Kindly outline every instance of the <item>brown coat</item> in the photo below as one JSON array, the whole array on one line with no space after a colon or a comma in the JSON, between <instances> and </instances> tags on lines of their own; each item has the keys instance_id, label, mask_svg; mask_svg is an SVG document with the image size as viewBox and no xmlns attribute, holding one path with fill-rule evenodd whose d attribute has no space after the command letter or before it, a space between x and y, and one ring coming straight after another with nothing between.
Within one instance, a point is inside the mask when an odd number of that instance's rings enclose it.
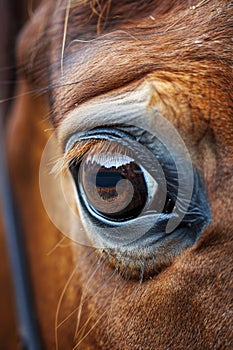
<instances>
[{"instance_id":1,"label":"brown coat","mask_svg":"<svg viewBox=\"0 0 233 350\"><path fill-rule=\"evenodd\" d=\"M44 0L21 33L17 45L17 62L19 70L16 94L7 126L7 144L12 183L25 237L38 318L42 336L46 349L120 349L190 350L209 349L233 349L232 316L232 260L233 138L233 80L232 67L233 7L231 1L115 1L62 1ZM112 266L99 257L93 248L74 243L62 235L50 221L41 201L38 178L41 155L53 128L58 129L67 122L69 114L75 109L84 111L90 101L109 101L122 94L140 90L144 83L149 85L148 108L155 108L178 130L188 149L194 165L202 177L212 211L212 221L196 243L176 256L172 256L166 267L159 273L141 283L133 279L126 279L117 273L113 274ZM11 312L0 313L0 340L6 349L15 349L9 342L13 339L10 318ZM2 300L7 300L9 294L3 289ZM58 131L58 142L59 148L63 137ZM0 269L1 285L6 278Z\"/></svg>"}]
</instances>

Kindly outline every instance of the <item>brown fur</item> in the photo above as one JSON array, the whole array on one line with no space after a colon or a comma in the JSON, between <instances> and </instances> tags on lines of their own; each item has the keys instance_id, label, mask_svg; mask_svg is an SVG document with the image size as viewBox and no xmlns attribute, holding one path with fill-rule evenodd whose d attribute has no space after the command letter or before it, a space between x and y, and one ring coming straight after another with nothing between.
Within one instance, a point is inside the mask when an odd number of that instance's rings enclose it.
<instances>
[{"instance_id":1,"label":"brown fur","mask_svg":"<svg viewBox=\"0 0 233 350\"><path fill-rule=\"evenodd\" d=\"M12 181L25 234L39 322L46 349L54 349L56 343L59 349L144 349L167 350L232 349L233 343L232 324L232 261L233 137L233 80L232 67L233 7L231 1L114 1L71 1L69 11L63 1L45 0L20 35L17 52L19 71L18 95L8 124L8 151ZM44 130L52 126L56 128L67 119L67 113L90 100L102 96L112 97L124 91L130 91L145 81L150 82L152 90L148 108L155 106L178 130L189 150L194 164L201 173L211 206L213 221L196 245L175 258L170 266L152 279L141 283L124 279L97 257L91 249L80 245L74 245L78 261L78 266L60 301L60 311L55 315L59 298L68 278L76 266L72 248L59 245L50 255L46 255L60 240L62 236L50 222L40 200L38 181L38 171L41 154L48 137ZM56 337L54 327L71 315L66 321L60 325ZM77 316L80 322L74 339ZM68 26L64 26L66 13Z\"/></svg>"}]
</instances>

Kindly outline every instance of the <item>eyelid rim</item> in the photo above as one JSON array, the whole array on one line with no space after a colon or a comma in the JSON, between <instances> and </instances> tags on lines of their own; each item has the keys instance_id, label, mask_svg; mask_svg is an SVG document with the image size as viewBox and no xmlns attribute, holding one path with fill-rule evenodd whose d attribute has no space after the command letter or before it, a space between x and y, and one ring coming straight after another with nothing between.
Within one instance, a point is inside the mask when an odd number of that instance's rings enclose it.
<instances>
[{"instance_id":1,"label":"eyelid rim","mask_svg":"<svg viewBox=\"0 0 233 350\"><path fill-rule=\"evenodd\" d=\"M129 151L136 152L136 150L140 149L140 155L141 153L141 147L145 148L146 152L150 155L146 158L153 157L153 167L151 167L151 162L146 163L144 159L137 156L132 158L135 158L153 178L157 178L166 183L166 179L163 173L163 169L155 154L150 150L149 150L147 146L139 142L138 138L128 133L118 129L110 127L100 127L90 130L87 132L79 132L72 135L71 136L67 143L67 152L69 152L75 144L86 140L97 139L101 141L105 140L111 142L118 142L122 144L123 140L128 143L122 146L128 148ZM133 142L133 146L132 148L131 142ZM157 174L162 174L161 177Z\"/></svg>"},{"instance_id":2,"label":"eyelid rim","mask_svg":"<svg viewBox=\"0 0 233 350\"><path fill-rule=\"evenodd\" d=\"M93 129L82 132L82 131L72 134L65 143L65 152L66 152L70 151L73 146L78 142L90 139L97 139L111 141L118 141L121 139L125 138L129 140L136 141L136 138L118 129L111 127L98 127Z\"/></svg>"}]
</instances>

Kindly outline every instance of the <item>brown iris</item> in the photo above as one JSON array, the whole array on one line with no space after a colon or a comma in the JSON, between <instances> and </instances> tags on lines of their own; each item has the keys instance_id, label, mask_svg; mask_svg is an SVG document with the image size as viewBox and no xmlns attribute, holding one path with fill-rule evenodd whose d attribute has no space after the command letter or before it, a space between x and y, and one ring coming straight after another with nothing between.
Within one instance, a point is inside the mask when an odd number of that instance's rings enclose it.
<instances>
[{"instance_id":1,"label":"brown iris","mask_svg":"<svg viewBox=\"0 0 233 350\"><path fill-rule=\"evenodd\" d=\"M79 184L82 190L80 195L84 195L86 200L93 211L104 218L117 221L123 221L137 217L141 212L145 206L148 196L148 191L142 168L130 157L119 153L113 152L95 153L91 152L82 159L79 171Z\"/></svg>"}]
</instances>

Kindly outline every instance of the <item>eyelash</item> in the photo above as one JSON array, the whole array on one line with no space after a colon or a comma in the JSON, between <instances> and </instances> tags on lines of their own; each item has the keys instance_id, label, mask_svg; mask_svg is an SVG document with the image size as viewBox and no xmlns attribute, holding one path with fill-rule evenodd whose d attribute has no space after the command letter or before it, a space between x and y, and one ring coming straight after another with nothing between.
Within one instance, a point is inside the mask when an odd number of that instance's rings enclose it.
<instances>
[{"instance_id":1,"label":"eyelash","mask_svg":"<svg viewBox=\"0 0 233 350\"><path fill-rule=\"evenodd\" d=\"M59 176L59 174L65 173L70 170L69 169L71 165L79 163L84 155L85 154L95 145L95 144L103 142L101 140L95 139L87 139L89 140L79 141L75 142L75 143L62 157L57 160L56 161L51 171L51 173L55 174L55 175Z\"/></svg>"},{"instance_id":2,"label":"eyelash","mask_svg":"<svg viewBox=\"0 0 233 350\"><path fill-rule=\"evenodd\" d=\"M96 131L95 138L89 138L82 140L76 141L65 154L56 164L53 171L56 173L69 171L72 166L80 164L84 155L90 152L91 153L94 146L98 145L98 153L105 152L113 153L115 151L122 152L125 148L118 143L117 148L112 146L105 142L106 140L101 138L101 136L97 137L99 130L99 127L94 130ZM176 166L170 162L169 158L166 153L166 158L163 162L160 156L160 161L165 174L167 186L167 193L170 198L175 202L176 198L178 182L177 174L176 170ZM134 137L130 134L126 134L129 138L133 139L137 139L136 143L145 145L147 148L151 148L151 145L154 145L153 140L147 137L146 138L144 133L140 136ZM116 128L116 133L118 136L118 131ZM124 130L124 126L120 128ZM156 155L153 156L156 158ZM125 128L128 129L128 127Z\"/></svg>"},{"instance_id":3,"label":"eyelash","mask_svg":"<svg viewBox=\"0 0 233 350\"><path fill-rule=\"evenodd\" d=\"M95 145L95 154L100 154L105 152L113 154L119 152L121 155L124 154L125 147L124 147L118 142L116 147L116 143L112 144L100 138L98 139L90 139L82 140L75 143L71 148L65 155L62 162L62 171L67 171L67 169L71 170L70 169L75 166L79 166L85 154L92 154L92 150ZM176 182L177 182L175 169L169 169L169 176L167 176L167 197L171 199L169 200L174 203L176 199L177 188ZM137 142L140 143L140 139L138 137ZM159 181L159 178L156 178L156 181ZM126 152L126 150L124 155L128 155Z\"/></svg>"}]
</instances>

